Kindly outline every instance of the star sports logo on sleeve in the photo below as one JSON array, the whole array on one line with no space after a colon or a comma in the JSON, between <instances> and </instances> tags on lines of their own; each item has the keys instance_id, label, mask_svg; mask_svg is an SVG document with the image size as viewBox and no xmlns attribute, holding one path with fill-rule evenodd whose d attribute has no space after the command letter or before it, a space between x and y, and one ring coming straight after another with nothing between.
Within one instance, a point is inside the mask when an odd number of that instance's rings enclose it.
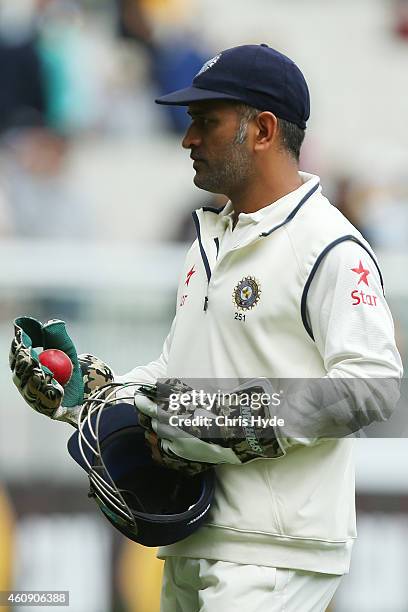
<instances>
[{"instance_id":1,"label":"star sports logo on sleeve","mask_svg":"<svg viewBox=\"0 0 408 612\"><path fill-rule=\"evenodd\" d=\"M369 285L368 280L367 278L370 273L368 269L364 269L361 259L359 262L359 267L357 268L352 268L351 270L356 273L360 276L358 283L359 284L362 282L366 284L367 286Z\"/></svg>"},{"instance_id":2,"label":"star sports logo on sleeve","mask_svg":"<svg viewBox=\"0 0 408 612\"><path fill-rule=\"evenodd\" d=\"M373 294L368 294L361 290L356 289L351 292L351 296L353 300L352 305L356 306L360 304L364 304L370 306L377 306L377 296ZM358 267L351 268L351 270L359 276L357 286L361 283L366 284L364 285L369 286L368 278L370 271L364 267L360 259Z\"/></svg>"}]
</instances>

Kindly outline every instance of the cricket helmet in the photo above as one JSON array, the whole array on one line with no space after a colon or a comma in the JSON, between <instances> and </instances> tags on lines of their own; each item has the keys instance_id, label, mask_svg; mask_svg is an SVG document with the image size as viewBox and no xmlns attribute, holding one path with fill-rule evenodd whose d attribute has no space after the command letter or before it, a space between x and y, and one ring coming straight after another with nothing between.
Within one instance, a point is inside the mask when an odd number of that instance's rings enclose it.
<instances>
[{"instance_id":1,"label":"cricket helmet","mask_svg":"<svg viewBox=\"0 0 408 612\"><path fill-rule=\"evenodd\" d=\"M90 486L90 495L97 503L104 516L125 536L145 546L157 546L170 544L185 538L197 530L206 519L213 499L215 477L212 469L193 476L163 467L153 461L145 439L145 430L140 426L136 407L129 395L129 384L122 385L113 383L100 389L84 402L79 416L78 429L68 440L68 451L75 461L87 472Z\"/></svg>"}]
</instances>

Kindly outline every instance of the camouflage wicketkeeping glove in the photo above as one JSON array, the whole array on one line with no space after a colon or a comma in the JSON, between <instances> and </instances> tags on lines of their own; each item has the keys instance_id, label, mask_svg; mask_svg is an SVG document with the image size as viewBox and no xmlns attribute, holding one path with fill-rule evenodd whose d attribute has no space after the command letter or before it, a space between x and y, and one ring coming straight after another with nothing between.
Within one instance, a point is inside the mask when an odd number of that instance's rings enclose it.
<instances>
[{"instance_id":1,"label":"camouflage wicketkeeping glove","mask_svg":"<svg viewBox=\"0 0 408 612\"><path fill-rule=\"evenodd\" d=\"M183 382L176 379L169 379L152 387L141 386L134 399L139 413L139 423L149 431L146 437L152 449L152 455L168 467L194 473L218 464L240 464L259 458L276 458L283 455L273 427L267 425L269 415L269 404L259 405L259 397L271 398L274 390L267 379L252 380L234 389L231 393L223 394L223 401L207 404L204 399L196 402L195 391ZM170 406L170 398L178 398L184 401L175 402L177 406Z\"/></svg>"},{"instance_id":2,"label":"camouflage wicketkeeping glove","mask_svg":"<svg viewBox=\"0 0 408 612\"><path fill-rule=\"evenodd\" d=\"M185 457L175 453L169 446L168 441L161 439L153 428L154 424L154 420L139 411L139 423L146 430L145 435L146 441L149 445L152 457L158 463L169 469L180 471L188 474L194 476L213 467L215 462L207 462L201 457L197 462L193 459ZM141 396L136 396L140 399Z\"/></svg>"},{"instance_id":3,"label":"camouflage wicketkeeping glove","mask_svg":"<svg viewBox=\"0 0 408 612\"><path fill-rule=\"evenodd\" d=\"M60 320L52 320L44 324L31 317L18 317L14 323L14 337L11 345L10 356L10 367L12 371L14 383L26 402L35 410L53 419L68 422L76 426L80 407L83 402L93 391L114 380L114 375L110 367L93 355L85 354L78 356L73 342L66 330L65 322ZM40 363L38 358L41 348L45 350L51 348L60 350L67 354L73 365L73 374L64 388L55 379L51 371Z\"/></svg>"}]
</instances>

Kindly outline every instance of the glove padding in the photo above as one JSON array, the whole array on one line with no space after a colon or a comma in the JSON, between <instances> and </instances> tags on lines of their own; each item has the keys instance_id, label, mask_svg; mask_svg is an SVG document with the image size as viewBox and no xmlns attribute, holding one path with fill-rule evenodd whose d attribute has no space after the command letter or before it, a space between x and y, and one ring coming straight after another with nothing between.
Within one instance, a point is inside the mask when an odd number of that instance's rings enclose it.
<instances>
[{"instance_id":1,"label":"glove padding","mask_svg":"<svg viewBox=\"0 0 408 612\"><path fill-rule=\"evenodd\" d=\"M145 395L136 395L135 404L139 411L139 422L148 430L147 439L152 449L153 457L169 467L195 473L220 463L241 464L261 457L268 458L277 458L284 454L275 435L273 427L252 426L248 413L248 399L260 393L272 396L273 390L270 382L265 379L248 382L230 393L235 399L231 402L226 401L213 405L210 411L206 404L198 405L192 402L190 406L184 401L176 408L169 409L169 397L176 395L185 397L194 390L177 379L169 379L163 383L159 383L153 388L140 389ZM251 414L260 417L270 417L268 410L266 407ZM190 419L202 416L202 423L192 425L184 422L185 418ZM234 425L219 425L216 416L228 417L228 422ZM241 414L241 404L235 400L238 396L246 399L243 405L245 409ZM169 423L172 416L177 416L177 426ZM243 424L245 419L249 419L249 427Z\"/></svg>"},{"instance_id":2,"label":"glove padding","mask_svg":"<svg viewBox=\"0 0 408 612\"><path fill-rule=\"evenodd\" d=\"M217 445L209 444L192 436L184 434L180 445L174 440L170 440L160 437L157 432L158 426L157 418L148 416L144 413L157 409L157 406L146 397L142 395L136 395L135 400L135 405L139 410L139 424L146 429L145 436L147 442L150 448L153 459L158 463L169 469L178 470L193 476L198 474L211 468L216 464L224 463L228 462L233 463L240 463L238 459L234 461L233 452L229 462L224 454L231 449L223 449ZM220 456L220 450L223 456Z\"/></svg>"},{"instance_id":3,"label":"glove padding","mask_svg":"<svg viewBox=\"0 0 408 612\"><path fill-rule=\"evenodd\" d=\"M53 419L68 422L76 426L80 407L84 400L94 391L103 385L114 380L113 371L103 362L92 355L86 354L78 356L74 345L65 328L65 322L58 320L52 320L44 325L35 319L28 317L21 317L14 320L14 336L11 346L9 362L13 375L13 381L25 401L35 410ZM56 380L50 370L39 363L37 347L41 347L45 350L50 348L59 349L68 355L73 365L73 372L71 378L64 388Z\"/></svg>"}]
</instances>

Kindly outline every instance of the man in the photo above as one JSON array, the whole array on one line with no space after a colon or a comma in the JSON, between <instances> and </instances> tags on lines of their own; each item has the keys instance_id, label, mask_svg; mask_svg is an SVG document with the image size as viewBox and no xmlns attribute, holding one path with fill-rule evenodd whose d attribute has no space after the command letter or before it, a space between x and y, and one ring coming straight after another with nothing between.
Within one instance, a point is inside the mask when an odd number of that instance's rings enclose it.
<instances>
[{"instance_id":1,"label":"man","mask_svg":"<svg viewBox=\"0 0 408 612\"><path fill-rule=\"evenodd\" d=\"M168 411L142 396L136 398L137 409L151 420L150 442L157 460L215 466L217 485L210 521L188 538L160 549L159 556L165 559L162 599L162 612L249 611L321 612L326 609L344 573L348 571L352 545L355 537L353 441L342 437L374 421L387 419L393 407L402 373L401 361L395 345L392 319L382 291L382 282L376 259L363 237L322 195L318 177L298 171L298 158L309 113L309 92L302 73L290 59L265 45L245 45L224 51L205 64L188 89L159 98L158 103L187 106L192 122L182 142L192 158L197 187L230 197L223 210L204 208L193 214L198 237L187 255L178 290L176 317L158 360L115 379L119 382L138 381L153 383L160 379L180 378L186 384L200 377L223 389L234 380L241 391L256 386L283 397L285 422L267 426L228 426L215 428L205 425L190 428L171 424ZM204 412L212 417L238 412L236 407L220 402ZM281 393L289 379L306 382L292 396ZM272 404L262 407L262 416L273 416ZM357 391L350 382L362 381ZM200 406L192 415L203 415Z\"/></svg>"},{"instance_id":2,"label":"man","mask_svg":"<svg viewBox=\"0 0 408 612\"><path fill-rule=\"evenodd\" d=\"M187 256L178 291L176 318L160 359L146 368L133 370L124 380L150 375L154 379L173 376L187 380L199 377L211 379L353 377L368 379L401 377L401 363L394 341L392 320L382 292L380 276L373 253L360 234L322 196L318 178L298 171L299 154L309 113L309 94L303 75L291 60L265 45L249 45L226 50L205 64L190 88L161 97L157 103L187 105L192 122L182 142L193 160L194 182L200 189L229 196L230 201L222 211L204 209L193 214L198 236ZM160 550L160 556L166 559L162 599L163 612L177 609L185 611L244 610L324 611L348 566L355 533L352 440L333 439L316 443L287 438L282 434L281 445L284 457L216 467L218 483L211 521L190 538ZM379 419L388 402L384 395L378 402L368 399L365 423ZM183 444L175 441L168 449L180 452ZM333 417L329 414L320 419L329 428ZM139 402L140 409L154 417L155 412ZM350 414L343 415L343 423L350 423ZM198 458L209 460L204 450ZM350 413L356 407L349 401Z\"/></svg>"}]
</instances>

